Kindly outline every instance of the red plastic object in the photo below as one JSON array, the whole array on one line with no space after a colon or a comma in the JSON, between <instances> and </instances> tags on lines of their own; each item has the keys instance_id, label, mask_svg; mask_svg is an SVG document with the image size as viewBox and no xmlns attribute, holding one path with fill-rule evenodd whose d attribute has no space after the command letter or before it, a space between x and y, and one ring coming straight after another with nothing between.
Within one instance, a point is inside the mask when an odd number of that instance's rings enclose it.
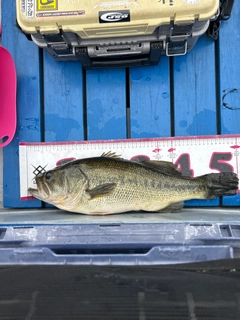
<instances>
[{"instance_id":1,"label":"red plastic object","mask_svg":"<svg viewBox=\"0 0 240 320\"><path fill-rule=\"evenodd\" d=\"M14 62L11 55L5 48L0 46L0 139L5 138L3 143L0 143L0 147L3 147L10 143L14 136L16 128L16 71Z\"/></svg>"}]
</instances>

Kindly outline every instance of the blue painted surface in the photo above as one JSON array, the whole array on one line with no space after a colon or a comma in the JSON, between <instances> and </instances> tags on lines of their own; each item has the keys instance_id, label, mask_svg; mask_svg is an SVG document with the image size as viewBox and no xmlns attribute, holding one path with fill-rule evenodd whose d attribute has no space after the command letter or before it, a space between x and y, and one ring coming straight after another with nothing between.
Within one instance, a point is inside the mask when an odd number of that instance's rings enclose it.
<instances>
[{"instance_id":1,"label":"blue painted surface","mask_svg":"<svg viewBox=\"0 0 240 320\"><path fill-rule=\"evenodd\" d=\"M239 61L240 43L240 30L239 26L240 18L240 3L235 0L231 18L227 22L223 22L219 40L219 110L221 118L221 134L236 133L240 134L240 65ZM231 205L240 206L240 195L232 197L223 197L223 205Z\"/></svg>"},{"instance_id":2,"label":"blue painted surface","mask_svg":"<svg viewBox=\"0 0 240 320\"><path fill-rule=\"evenodd\" d=\"M216 102L216 98L215 94L216 90L215 79L215 43L209 39L204 34L198 41L194 49L186 55L174 58L174 72L173 76L174 84L174 132L176 136L209 135L217 134L217 129ZM219 204L219 199L215 199L213 200L193 200L184 202L186 206L213 206Z\"/></svg>"},{"instance_id":3,"label":"blue painted surface","mask_svg":"<svg viewBox=\"0 0 240 320\"><path fill-rule=\"evenodd\" d=\"M184 56L174 58L174 131L176 136L207 135L212 135L217 133L216 127L216 99L215 94L216 90L215 81L215 59L214 42L210 40L204 35L198 41L194 49L186 55Z\"/></svg>"},{"instance_id":4,"label":"blue painted surface","mask_svg":"<svg viewBox=\"0 0 240 320\"><path fill-rule=\"evenodd\" d=\"M109 70L103 69L101 70L91 70L86 72L87 121L87 136L89 140L112 139L121 139L126 138L127 133L126 120L126 96L125 81L126 77L124 69L111 69Z\"/></svg>"},{"instance_id":5,"label":"blue painted surface","mask_svg":"<svg viewBox=\"0 0 240 320\"><path fill-rule=\"evenodd\" d=\"M41 122L40 101L40 86L41 78L39 56L39 49L22 34L20 32L16 25L15 1L2 1L2 44L11 54L15 62L17 75L17 125L15 137L9 145L4 148L4 179L3 186L4 206L9 207L41 207L41 202L37 200L25 202L20 201L19 178L19 142L27 139L29 141L40 141L41 135L40 126Z\"/></svg>"},{"instance_id":6,"label":"blue painted surface","mask_svg":"<svg viewBox=\"0 0 240 320\"><path fill-rule=\"evenodd\" d=\"M83 74L81 64L72 62L54 62L48 54L44 53L44 84L44 101L43 105L44 113L44 141L48 142L57 141L72 141L81 140L84 138L83 117ZM47 207L53 207L52 205L44 204Z\"/></svg>"},{"instance_id":7,"label":"blue painted surface","mask_svg":"<svg viewBox=\"0 0 240 320\"><path fill-rule=\"evenodd\" d=\"M215 44L205 36L201 37L192 51L185 56L173 58L161 57L160 62L157 66L125 69L105 69L83 72L79 62L56 62L25 37L16 26L15 5L15 0L2 1L3 45L9 50L15 61L18 79L17 107L18 119L16 135L12 143L4 149L4 206L9 207L37 207L42 205L37 201L23 202L19 201L19 169L18 142L23 141L64 141L88 139L111 139L155 137L201 135L206 135L220 133L239 133L240 121L240 85L239 80L240 68L238 55L240 47L239 24L240 4L235 2L232 18L222 24L219 42ZM219 205L219 199L212 201L188 201L185 205ZM223 205L239 205L240 201L240 196L223 199ZM224 102L234 110L222 106L222 97L226 93ZM131 128L126 128L129 123ZM215 59L219 56L219 61Z\"/></svg>"},{"instance_id":8,"label":"blue painted surface","mask_svg":"<svg viewBox=\"0 0 240 320\"><path fill-rule=\"evenodd\" d=\"M170 107L170 74L169 57L161 57L158 66L141 68L131 68L130 71L130 134L131 138L162 137L171 136Z\"/></svg>"},{"instance_id":9,"label":"blue painted surface","mask_svg":"<svg viewBox=\"0 0 240 320\"><path fill-rule=\"evenodd\" d=\"M81 140L84 138L83 115L83 77L81 64L77 62L55 62L48 54L44 53L44 106L43 104L44 112L44 140L48 142L51 141L68 141Z\"/></svg>"}]
</instances>

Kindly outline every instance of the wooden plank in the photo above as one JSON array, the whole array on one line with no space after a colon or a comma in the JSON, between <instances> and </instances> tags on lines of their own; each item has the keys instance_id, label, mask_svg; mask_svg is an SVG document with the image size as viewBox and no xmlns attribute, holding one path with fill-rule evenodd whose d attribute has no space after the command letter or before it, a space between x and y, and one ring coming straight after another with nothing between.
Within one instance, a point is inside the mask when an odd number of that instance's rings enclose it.
<instances>
[{"instance_id":1,"label":"wooden plank","mask_svg":"<svg viewBox=\"0 0 240 320\"><path fill-rule=\"evenodd\" d=\"M163 56L157 66L138 68L131 68L130 71L130 137L133 138L162 137L166 137L171 135L170 103L170 88L169 57Z\"/></svg>"},{"instance_id":2,"label":"wooden plank","mask_svg":"<svg viewBox=\"0 0 240 320\"><path fill-rule=\"evenodd\" d=\"M59 141L68 141L83 140L84 136L83 103L84 100L83 95L83 76L82 67L79 62L57 62L45 52L44 55L44 139L46 142ZM52 205L44 204L45 207L53 207Z\"/></svg>"},{"instance_id":3,"label":"wooden plank","mask_svg":"<svg viewBox=\"0 0 240 320\"><path fill-rule=\"evenodd\" d=\"M86 86L87 90L86 94L87 114L87 138L90 140L97 139L95 140L103 139L119 139L126 138L127 127L126 126L126 94L125 69L103 69L99 70L90 70L86 72Z\"/></svg>"},{"instance_id":4,"label":"wooden plank","mask_svg":"<svg viewBox=\"0 0 240 320\"><path fill-rule=\"evenodd\" d=\"M15 62L17 74L17 127L15 136L13 140L8 146L4 148L3 191L3 199L5 207L41 207L41 202L37 200L31 201L20 201L19 174L19 162L18 145L20 141L40 141L41 133L40 97L41 67L39 63L39 49L21 33L16 24L16 6L15 1L2 1L2 45L9 50Z\"/></svg>"},{"instance_id":5,"label":"wooden plank","mask_svg":"<svg viewBox=\"0 0 240 320\"><path fill-rule=\"evenodd\" d=\"M173 77L174 83L174 128L175 136L209 135L213 135L217 133L217 127L216 123L217 119L216 106L216 102L215 67L215 57L214 42L205 36L200 37L196 45L193 50L184 56L174 58L174 73ZM205 201L197 200L186 201L185 206L210 206L219 205L219 199Z\"/></svg>"},{"instance_id":6,"label":"wooden plank","mask_svg":"<svg viewBox=\"0 0 240 320\"><path fill-rule=\"evenodd\" d=\"M240 76L239 78L240 70L239 56L240 46L240 32L239 28L240 16L240 5L239 1L235 1L232 12L231 18L227 21L222 22L222 24L219 35L219 78L219 110L221 117L221 134L229 134L240 133ZM223 197L223 205L228 206L240 206L240 195L231 197ZM233 155L239 163L239 153L238 149L226 150L227 153L233 151Z\"/></svg>"},{"instance_id":7,"label":"wooden plank","mask_svg":"<svg viewBox=\"0 0 240 320\"><path fill-rule=\"evenodd\" d=\"M46 142L59 141L69 141L82 140L84 137L83 105L83 81L82 68L80 62L57 62L45 52L44 57L44 139Z\"/></svg>"},{"instance_id":8,"label":"wooden plank","mask_svg":"<svg viewBox=\"0 0 240 320\"><path fill-rule=\"evenodd\" d=\"M174 124L175 136L181 136L204 135L212 135L217 133L216 126L216 99L215 94L216 90L215 81L215 57L214 42L203 35L198 41L193 50L184 56L174 58Z\"/></svg>"}]
</instances>

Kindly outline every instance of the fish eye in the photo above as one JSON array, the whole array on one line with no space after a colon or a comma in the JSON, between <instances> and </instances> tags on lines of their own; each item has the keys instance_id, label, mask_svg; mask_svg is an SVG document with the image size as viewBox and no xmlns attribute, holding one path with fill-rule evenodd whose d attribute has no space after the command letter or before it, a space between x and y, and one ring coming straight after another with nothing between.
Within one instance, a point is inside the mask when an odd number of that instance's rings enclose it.
<instances>
[{"instance_id":1,"label":"fish eye","mask_svg":"<svg viewBox=\"0 0 240 320\"><path fill-rule=\"evenodd\" d=\"M52 173L50 172L46 172L45 175L45 179L49 180L52 176Z\"/></svg>"}]
</instances>

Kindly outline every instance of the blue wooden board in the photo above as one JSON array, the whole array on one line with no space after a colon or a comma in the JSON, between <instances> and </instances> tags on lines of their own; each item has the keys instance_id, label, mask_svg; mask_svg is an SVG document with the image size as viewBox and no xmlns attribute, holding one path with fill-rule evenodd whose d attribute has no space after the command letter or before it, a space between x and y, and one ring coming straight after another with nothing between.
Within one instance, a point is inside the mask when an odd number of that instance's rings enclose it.
<instances>
[{"instance_id":1,"label":"blue wooden board","mask_svg":"<svg viewBox=\"0 0 240 320\"><path fill-rule=\"evenodd\" d=\"M126 77L124 69L104 69L102 70L86 71L86 95L87 117L87 137L89 140L122 139L126 138L127 133L126 120L126 116L127 112L126 107L126 96L125 81Z\"/></svg>"},{"instance_id":2,"label":"blue wooden board","mask_svg":"<svg viewBox=\"0 0 240 320\"><path fill-rule=\"evenodd\" d=\"M48 54L44 53L43 65L44 75L43 85L44 91L44 100L42 105L43 113L43 124L42 131L44 135L42 139L47 142L58 141L68 141L83 140L84 136L83 106L84 102L83 93L83 74L81 65L73 62L54 62ZM52 207L51 205L45 204L43 205L47 207Z\"/></svg>"},{"instance_id":3,"label":"blue wooden board","mask_svg":"<svg viewBox=\"0 0 240 320\"><path fill-rule=\"evenodd\" d=\"M15 62L17 77L17 126L15 136L13 140L8 146L4 148L4 179L3 186L4 206L9 207L40 207L42 203L36 200L32 201L20 201L19 178L19 142L24 140L33 141L41 141L41 93L40 84L42 80L41 67L41 62L39 58L39 49L21 33L17 27L16 22L15 1L2 1L2 44L11 54Z\"/></svg>"},{"instance_id":4,"label":"blue wooden board","mask_svg":"<svg viewBox=\"0 0 240 320\"><path fill-rule=\"evenodd\" d=\"M192 51L185 56L173 58L163 56L157 66L125 69L106 69L87 71L82 71L80 62L56 62L25 37L16 26L15 0L2 1L2 18L3 36L2 43L10 52L14 58L17 70L18 82L17 104L18 120L16 135L12 143L4 149L4 207L38 207L42 204L37 201L28 201L20 202L19 197L19 171L18 142L23 141L64 141L88 139L112 139L198 135L207 135L219 133L239 133L239 115L240 89L239 78L240 70L238 54L240 48L239 25L240 4L235 0L232 18L222 24L219 42L214 43L205 36L201 37ZM222 203L218 199L211 201L188 201L185 205L208 205L215 206ZM223 205L239 205L239 196L223 199ZM230 91L225 98L227 105L234 106L234 110L222 106L222 97L226 92Z\"/></svg>"},{"instance_id":5,"label":"blue wooden board","mask_svg":"<svg viewBox=\"0 0 240 320\"><path fill-rule=\"evenodd\" d=\"M221 118L220 128L222 134L229 134L240 133L240 63L239 59L240 45L240 30L239 26L240 20L240 5L239 1L235 1L232 13L231 19L222 23L222 27L219 39L219 45L218 49L219 57L219 111ZM240 203L240 195L235 195L237 196L223 198L223 205L230 206L234 205L239 207ZM234 152L238 152L237 148Z\"/></svg>"},{"instance_id":6,"label":"blue wooden board","mask_svg":"<svg viewBox=\"0 0 240 320\"><path fill-rule=\"evenodd\" d=\"M196 45L192 51L185 55L174 58L174 72L173 77L174 85L173 89L174 99L174 134L177 136L181 136L212 135L217 134L216 113L216 98L215 94L216 90L215 79L215 57L214 42L203 35L198 41Z\"/></svg>"},{"instance_id":7,"label":"blue wooden board","mask_svg":"<svg viewBox=\"0 0 240 320\"><path fill-rule=\"evenodd\" d=\"M44 56L44 101L43 105L44 115L44 141L48 142L57 141L69 141L82 140L84 136L83 109L83 78L81 65L73 62L54 62L49 55L45 53Z\"/></svg>"},{"instance_id":8,"label":"blue wooden board","mask_svg":"<svg viewBox=\"0 0 240 320\"><path fill-rule=\"evenodd\" d=\"M216 90L215 79L215 43L204 35L198 41L194 49L186 55L177 57L174 58L173 90L174 100L174 134L177 136L181 136L212 135L217 134L217 129L216 98L215 94ZM219 199L215 199L213 200L193 200L184 202L186 206L210 206L219 205Z\"/></svg>"},{"instance_id":9,"label":"blue wooden board","mask_svg":"<svg viewBox=\"0 0 240 320\"><path fill-rule=\"evenodd\" d=\"M159 64L156 66L151 66L143 68L139 68L135 67L130 69L130 80L129 85L130 99L130 103L129 107L130 111L130 138L137 138L166 137L171 135L170 96L170 72L169 58L164 56L160 60Z\"/></svg>"}]
</instances>

